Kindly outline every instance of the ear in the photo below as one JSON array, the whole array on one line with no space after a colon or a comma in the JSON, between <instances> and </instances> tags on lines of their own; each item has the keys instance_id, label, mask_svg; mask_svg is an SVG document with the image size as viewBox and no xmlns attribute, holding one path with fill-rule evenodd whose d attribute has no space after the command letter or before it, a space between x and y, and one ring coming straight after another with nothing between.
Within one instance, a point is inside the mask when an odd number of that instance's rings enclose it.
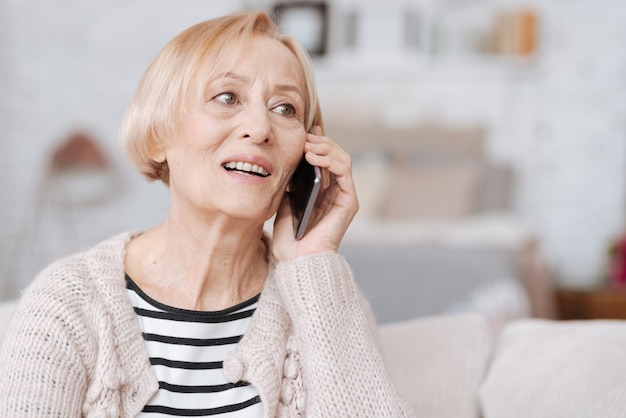
<instances>
[{"instance_id":1,"label":"ear","mask_svg":"<svg viewBox=\"0 0 626 418\"><path fill-rule=\"evenodd\" d=\"M161 149L158 150L152 153L152 159L157 163L164 163L167 159L165 151Z\"/></svg>"},{"instance_id":2,"label":"ear","mask_svg":"<svg viewBox=\"0 0 626 418\"><path fill-rule=\"evenodd\" d=\"M164 163L167 159L165 148L161 142L159 141L153 141L149 154L151 159L156 163Z\"/></svg>"}]
</instances>

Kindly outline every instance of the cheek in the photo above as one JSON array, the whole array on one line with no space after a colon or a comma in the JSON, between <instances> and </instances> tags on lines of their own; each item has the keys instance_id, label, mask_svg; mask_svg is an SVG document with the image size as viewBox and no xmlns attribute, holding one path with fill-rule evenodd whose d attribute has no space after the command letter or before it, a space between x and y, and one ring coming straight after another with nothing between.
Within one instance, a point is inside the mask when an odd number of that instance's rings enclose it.
<instances>
[{"instance_id":1,"label":"cheek","mask_svg":"<svg viewBox=\"0 0 626 418\"><path fill-rule=\"evenodd\" d=\"M293 172L300 163L304 155L302 150L298 149L296 153L291 154L289 159L289 163L288 165L290 173L294 173Z\"/></svg>"},{"instance_id":2,"label":"cheek","mask_svg":"<svg viewBox=\"0 0 626 418\"><path fill-rule=\"evenodd\" d=\"M185 184L190 184L188 169L190 166L190 161L183 155L179 153L175 152L168 152L168 161L170 181L170 188L176 188Z\"/></svg>"},{"instance_id":3,"label":"cheek","mask_svg":"<svg viewBox=\"0 0 626 418\"><path fill-rule=\"evenodd\" d=\"M307 133L302 128L297 130L297 132L290 135L288 141L284 141L283 153L286 157L284 158L292 163L295 161L294 169L296 164L298 164L302 157L304 153L304 149L307 137Z\"/></svg>"},{"instance_id":4,"label":"cheek","mask_svg":"<svg viewBox=\"0 0 626 418\"><path fill-rule=\"evenodd\" d=\"M303 157L304 153L304 139L303 141L299 141L297 145L290 147L289 152L285 156L283 160L287 162L286 166L290 177L294 172L301 161Z\"/></svg>"},{"instance_id":5,"label":"cheek","mask_svg":"<svg viewBox=\"0 0 626 418\"><path fill-rule=\"evenodd\" d=\"M206 161L205 154L198 149L193 147L192 144L187 144L182 142L170 148L166 151L166 156L170 170L170 176L174 182L182 183L193 183L207 176L206 170L207 166Z\"/></svg>"},{"instance_id":6,"label":"cheek","mask_svg":"<svg viewBox=\"0 0 626 418\"><path fill-rule=\"evenodd\" d=\"M287 189L290 180L297 167L302 159L304 151L304 139L294 141L292 136L292 141L287 143L287 145L281 147L280 156L281 166L280 185L279 189L283 190ZM305 138L304 133L302 138Z\"/></svg>"}]
</instances>

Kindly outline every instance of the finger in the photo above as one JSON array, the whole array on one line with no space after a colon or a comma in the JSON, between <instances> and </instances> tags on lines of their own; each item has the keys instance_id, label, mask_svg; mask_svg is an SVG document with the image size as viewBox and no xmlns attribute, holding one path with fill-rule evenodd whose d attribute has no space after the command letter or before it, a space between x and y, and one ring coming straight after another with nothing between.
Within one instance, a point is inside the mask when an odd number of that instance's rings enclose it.
<instances>
[{"instance_id":1,"label":"finger","mask_svg":"<svg viewBox=\"0 0 626 418\"><path fill-rule=\"evenodd\" d=\"M331 185L331 181L340 183L340 187L345 190L351 188L352 180L352 160L350 154L341 148L338 144L328 137L312 135L310 134L305 145L306 158L308 162L323 169L323 189L327 189Z\"/></svg>"},{"instance_id":2,"label":"finger","mask_svg":"<svg viewBox=\"0 0 626 418\"><path fill-rule=\"evenodd\" d=\"M326 169L335 176L343 176L351 174L352 166L352 161L350 155L339 149L335 149L326 154L319 154L309 151L306 154L307 161L313 165Z\"/></svg>"},{"instance_id":3,"label":"finger","mask_svg":"<svg viewBox=\"0 0 626 418\"><path fill-rule=\"evenodd\" d=\"M305 153L321 157L326 156L345 162L347 162L351 160L350 154L344 150L337 144L328 138L324 137L316 137L314 141L306 141L304 149Z\"/></svg>"},{"instance_id":4,"label":"finger","mask_svg":"<svg viewBox=\"0 0 626 418\"><path fill-rule=\"evenodd\" d=\"M328 141L319 141L320 137L316 137L316 140L312 141L307 141L305 144L305 152L310 152L319 155L327 155L331 153L338 148L337 146Z\"/></svg>"},{"instance_id":5,"label":"finger","mask_svg":"<svg viewBox=\"0 0 626 418\"><path fill-rule=\"evenodd\" d=\"M307 143L307 146L305 146L305 151L308 156L306 157L307 161L313 165L320 167L322 170L322 190L326 190L330 185L331 178L331 174L329 170L324 166L325 164L323 160L317 159L316 155L327 155L331 152L330 145L320 137L314 137L316 141L320 141L319 144L314 145Z\"/></svg>"},{"instance_id":6,"label":"finger","mask_svg":"<svg viewBox=\"0 0 626 418\"><path fill-rule=\"evenodd\" d=\"M316 125L311 128L310 133L316 136L320 136L323 134L322 129L319 125Z\"/></svg>"}]
</instances>

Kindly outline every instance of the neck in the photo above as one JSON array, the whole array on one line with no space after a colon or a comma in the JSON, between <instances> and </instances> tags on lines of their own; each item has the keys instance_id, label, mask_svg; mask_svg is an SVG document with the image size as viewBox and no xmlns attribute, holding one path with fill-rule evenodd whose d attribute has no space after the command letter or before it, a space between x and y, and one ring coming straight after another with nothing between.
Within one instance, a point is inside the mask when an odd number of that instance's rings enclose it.
<instances>
[{"instance_id":1,"label":"neck","mask_svg":"<svg viewBox=\"0 0 626 418\"><path fill-rule=\"evenodd\" d=\"M216 220L210 223L204 222L200 225L191 225L171 215L166 221L136 238L129 246L127 259L136 261L127 263L128 272L143 290L155 299L168 305L186 309L209 311L221 310L253 297L261 291L267 272L267 248L262 238L263 226L253 226L242 223L233 224L232 219Z\"/></svg>"}]
</instances>

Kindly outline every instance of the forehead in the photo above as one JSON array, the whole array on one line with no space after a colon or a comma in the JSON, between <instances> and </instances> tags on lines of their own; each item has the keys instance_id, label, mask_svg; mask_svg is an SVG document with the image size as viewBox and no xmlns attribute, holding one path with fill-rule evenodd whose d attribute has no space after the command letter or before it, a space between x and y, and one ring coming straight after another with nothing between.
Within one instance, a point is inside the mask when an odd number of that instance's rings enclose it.
<instances>
[{"instance_id":1,"label":"forehead","mask_svg":"<svg viewBox=\"0 0 626 418\"><path fill-rule=\"evenodd\" d=\"M305 78L302 64L290 49L278 40L269 37L256 35L241 43L235 48L225 48L220 63L215 68L214 76L220 77L226 74L238 74L245 77L256 78L265 76L280 84L295 84L304 94L305 86Z\"/></svg>"}]
</instances>

